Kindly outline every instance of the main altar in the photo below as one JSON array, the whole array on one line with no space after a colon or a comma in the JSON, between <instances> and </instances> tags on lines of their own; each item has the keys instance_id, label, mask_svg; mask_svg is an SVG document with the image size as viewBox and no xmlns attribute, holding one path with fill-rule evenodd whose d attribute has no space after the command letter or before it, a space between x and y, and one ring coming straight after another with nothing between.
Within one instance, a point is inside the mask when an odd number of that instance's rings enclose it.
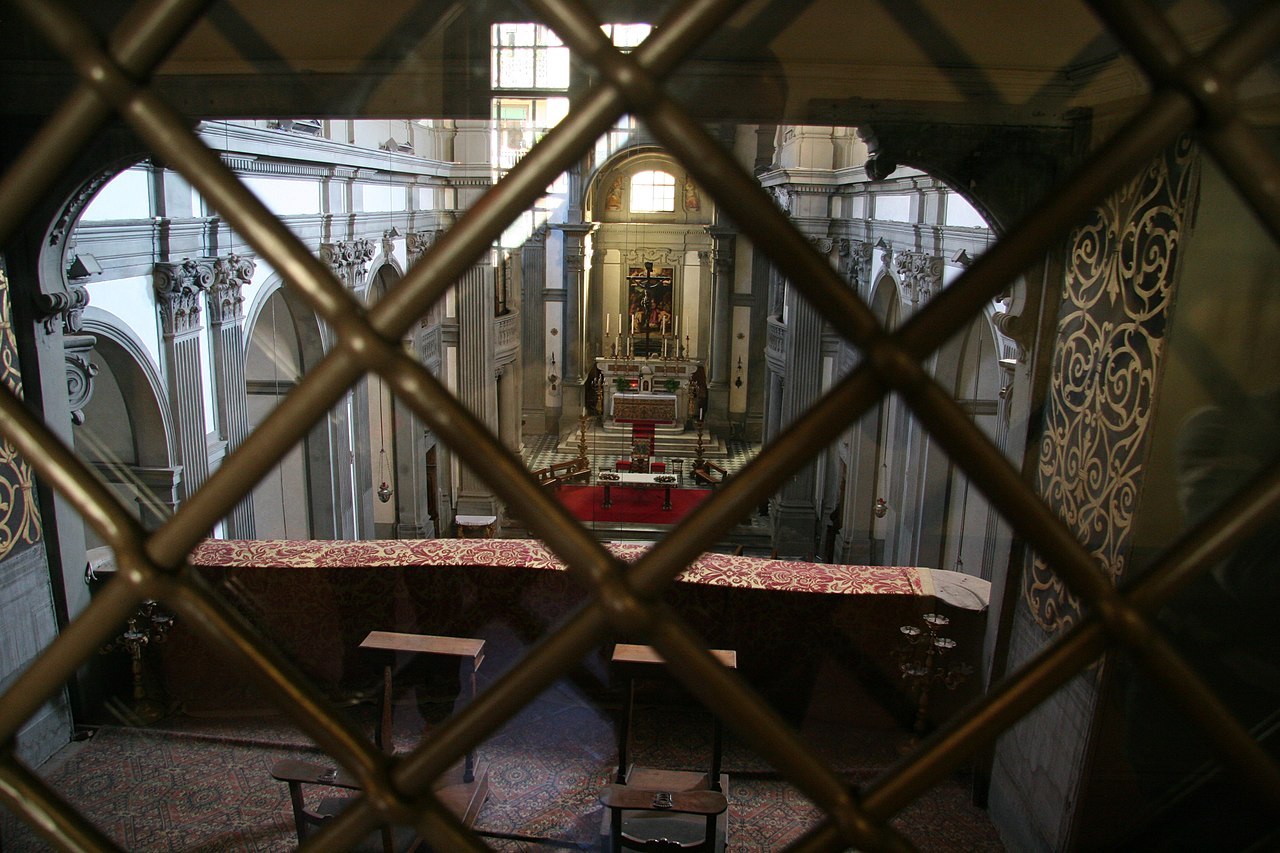
<instances>
[{"instance_id":1,"label":"main altar","mask_svg":"<svg viewBox=\"0 0 1280 853\"><path fill-rule=\"evenodd\" d=\"M705 405L705 373L700 362L691 359L630 357L616 358L601 357L596 359L596 370L594 396L606 425L650 421L659 427L666 426L682 429L686 421L697 419Z\"/></svg>"}]
</instances>

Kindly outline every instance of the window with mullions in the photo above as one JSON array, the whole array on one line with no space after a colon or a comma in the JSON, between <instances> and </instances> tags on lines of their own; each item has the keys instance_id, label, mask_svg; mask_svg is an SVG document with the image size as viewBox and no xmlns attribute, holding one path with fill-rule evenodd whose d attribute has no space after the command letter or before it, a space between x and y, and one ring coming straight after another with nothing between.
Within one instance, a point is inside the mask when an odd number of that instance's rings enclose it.
<instances>
[{"instance_id":1,"label":"window with mullions","mask_svg":"<svg viewBox=\"0 0 1280 853\"><path fill-rule=\"evenodd\" d=\"M635 174L630 181L630 211L635 213L654 212L674 212L674 193L675 183L673 175L660 171L643 171Z\"/></svg>"},{"instance_id":2,"label":"window with mullions","mask_svg":"<svg viewBox=\"0 0 1280 853\"><path fill-rule=\"evenodd\" d=\"M524 156L541 137L562 120L568 109L568 99L563 97L525 98L504 97L493 99L494 139L493 163L501 173L509 170Z\"/></svg>"},{"instance_id":3,"label":"window with mullions","mask_svg":"<svg viewBox=\"0 0 1280 853\"><path fill-rule=\"evenodd\" d=\"M494 24L492 31L492 42L491 84L494 89L532 89L565 90L569 84L569 50L547 26L529 23Z\"/></svg>"}]
</instances>

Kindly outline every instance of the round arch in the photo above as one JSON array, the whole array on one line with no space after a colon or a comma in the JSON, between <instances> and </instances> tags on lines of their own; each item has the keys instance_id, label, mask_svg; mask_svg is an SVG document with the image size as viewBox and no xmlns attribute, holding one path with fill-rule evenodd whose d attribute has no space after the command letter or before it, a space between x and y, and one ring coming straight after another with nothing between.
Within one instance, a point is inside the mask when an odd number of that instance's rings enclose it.
<instances>
[{"instance_id":1,"label":"round arch","mask_svg":"<svg viewBox=\"0 0 1280 853\"><path fill-rule=\"evenodd\" d=\"M176 432L163 379L144 343L118 316L90 305L83 314L83 330L95 338L91 359L97 369L92 394L84 408L84 423L73 427L73 439L76 452L94 467L126 505L137 508L137 516L144 525L152 528L169 516L176 505L180 470L177 463Z\"/></svg>"},{"instance_id":2,"label":"round arch","mask_svg":"<svg viewBox=\"0 0 1280 853\"><path fill-rule=\"evenodd\" d=\"M343 425L331 416L313 425L302 441L283 456L275 470L256 485L254 492L255 529L260 538L340 538L344 510L349 513L350 480L339 463ZM284 285L279 275L274 275L259 289L246 313L245 375L250 429L256 428L327 351L328 332L306 301ZM304 500L285 499L291 495L304 495Z\"/></svg>"}]
</instances>

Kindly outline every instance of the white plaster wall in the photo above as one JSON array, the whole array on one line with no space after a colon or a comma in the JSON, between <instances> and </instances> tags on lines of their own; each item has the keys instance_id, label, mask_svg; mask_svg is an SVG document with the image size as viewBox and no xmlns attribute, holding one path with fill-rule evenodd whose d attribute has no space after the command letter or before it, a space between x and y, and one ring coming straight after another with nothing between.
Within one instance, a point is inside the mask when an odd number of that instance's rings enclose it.
<instances>
[{"instance_id":1,"label":"white plaster wall","mask_svg":"<svg viewBox=\"0 0 1280 853\"><path fill-rule=\"evenodd\" d=\"M317 214L321 213L321 187L318 181L310 180L255 176L243 176L242 180L246 187L274 214L278 216Z\"/></svg>"},{"instance_id":2,"label":"white plaster wall","mask_svg":"<svg viewBox=\"0 0 1280 853\"><path fill-rule=\"evenodd\" d=\"M703 287L702 276L702 268L697 251L691 250L685 253L684 263L683 286L681 297L681 309L677 315L681 317L680 334L688 337L688 356L696 358L706 356L700 352L700 335L705 318L701 297ZM705 308L709 311L710 307L709 301Z\"/></svg>"},{"instance_id":3,"label":"white plaster wall","mask_svg":"<svg viewBox=\"0 0 1280 853\"><path fill-rule=\"evenodd\" d=\"M100 189L81 215L81 221L102 221L144 219L150 218L153 214L149 184L150 172L144 168L131 168L118 174Z\"/></svg>"},{"instance_id":4,"label":"white plaster wall","mask_svg":"<svg viewBox=\"0 0 1280 853\"><path fill-rule=\"evenodd\" d=\"M944 197L945 210L944 225L952 227L977 227L984 228L988 227L987 223L976 209L962 196L954 192L947 192Z\"/></svg>"},{"instance_id":5,"label":"white plaster wall","mask_svg":"<svg viewBox=\"0 0 1280 853\"><path fill-rule=\"evenodd\" d=\"M131 278L94 282L86 286L91 305L112 313L121 319L141 340L158 372L161 358L160 323L156 308L152 279L146 275Z\"/></svg>"},{"instance_id":6,"label":"white plaster wall","mask_svg":"<svg viewBox=\"0 0 1280 853\"><path fill-rule=\"evenodd\" d=\"M874 218L878 220L902 222L912 222L911 210L913 196L909 194L876 194L874 201Z\"/></svg>"}]
</instances>

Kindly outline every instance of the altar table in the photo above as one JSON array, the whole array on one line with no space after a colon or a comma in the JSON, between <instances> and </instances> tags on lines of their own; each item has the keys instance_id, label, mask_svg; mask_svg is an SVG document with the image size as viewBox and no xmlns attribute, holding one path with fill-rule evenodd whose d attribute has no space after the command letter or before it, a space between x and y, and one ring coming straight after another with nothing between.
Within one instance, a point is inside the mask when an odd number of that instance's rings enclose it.
<instances>
[{"instance_id":1,"label":"altar table","mask_svg":"<svg viewBox=\"0 0 1280 853\"><path fill-rule=\"evenodd\" d=\"M671 490L678 482L678 475L663 472L643 473L645 472L603 471L598 476L598 482L603 488L602 508L609 509L612 505L611 486L616 485L629 486L639 488L660 488L664 490L662 510L667 511L672 509Z\"/></svg>"},{"instance_id":2,"label":"altar table","mask_svg":"<svg viewBox=\"0 0 1280 853\"><path fill-rule=\"evenodd\" d=\"M665 423L673 423L680 419L678 409L678 398L676 394L668 393L620 393L613 393L611 415L614 421L651 421Z\"/></svg>"}]
</instances>

